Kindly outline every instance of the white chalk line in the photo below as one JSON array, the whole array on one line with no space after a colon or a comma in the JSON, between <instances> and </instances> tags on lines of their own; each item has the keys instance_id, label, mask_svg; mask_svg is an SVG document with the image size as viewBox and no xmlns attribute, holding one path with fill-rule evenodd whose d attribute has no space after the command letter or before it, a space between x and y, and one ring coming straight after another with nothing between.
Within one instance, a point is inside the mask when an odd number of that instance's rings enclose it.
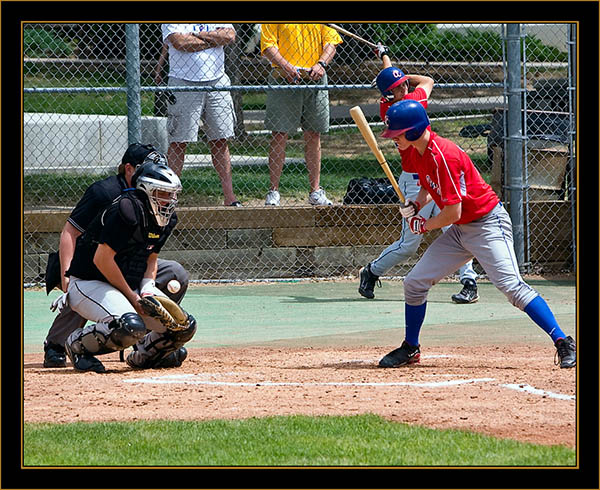
<instances>
[{"instance_id":1,"label":"white chalk line","mask_svg":"<svg viewBox=\"0 0 600 490\"><path fill-rule=\"evenodd\" d=\"M370 386L374 387L397 386L432 387L430 388L458 385L472 383L494 381L494 378L480 378L434 382L275 382L267 381L245 382L237 382L217 381L202 379L194 379L198 375L182 375L178 377L174 376L127 379L123 382L132 383L161 384L181 384L200 385L223 386L238 386L242 387L251 386L340 386L361 387Z\"/></svg>"},{"instance_id":2,"label":"white chalk line","mask_svg":"<svg viewBox=\"0 0 600 490\"><path fill-rule=\"evenodd\" d=\"M181 374L158 376L146 378L125 379L124 382L134 384L176 384L245 387L268 386L320 386L329 387L333 386L350 387L382 387L405 386L428 388L435 388L496 381L494 378L457 379L435 382L274 382L270 381L240 382L218 381L213 379L223 376L233 376L253 373L226 372L228 373L221 373ZM576 400L575 396L552 392L536 388L526 384L498 384L501 387L545 397L563 400ZM370 364L375 361L360 359L355 359L347 362ZM426 357L437 358L446 358L451 356L442 354L430 355ZM430 377L447 376L461 376L455 374L437 375L425 375Z\"/></svg>"},{"instance_id":3,"label":"white chalk line","mask_svg":"<svg viewBox=\"0 0 600 490\"><path fill-rule=\"evenodd\" d=\"M542 396L564 400L574 400L577 398L573 395L569 395L551 392L535 388L529 385L523 384L503 384L499 385L506 388L529 393Z\"/></svg>"},{"instance_id":4,"label":"white chalk line","mask_svg":"<svg viewBox=\"0 0 600 490\"><path fill-rule=\"evenodd\" d=\"M201 374L188 374L157 376L145 378L124 379L124 383L137 384L174 384L243 387L265 386L269 387L280 386L316 386L331 387L335 386L344 387L385 387L404 386L426 388L439 388L467 384L482 383L495 381L495 378L481 378L461 379L433 382L338 382L334 381L328 382L274 382L265 380L252 382L219 381L213 379L224 374L214 373L203 373ZM563 400L575 400L577 396L558 393L536 388L526 384L499 384L500 387L545 397ZM231 375L240 374L231 372L224 375Z\"/></svg>"}]
</instances>

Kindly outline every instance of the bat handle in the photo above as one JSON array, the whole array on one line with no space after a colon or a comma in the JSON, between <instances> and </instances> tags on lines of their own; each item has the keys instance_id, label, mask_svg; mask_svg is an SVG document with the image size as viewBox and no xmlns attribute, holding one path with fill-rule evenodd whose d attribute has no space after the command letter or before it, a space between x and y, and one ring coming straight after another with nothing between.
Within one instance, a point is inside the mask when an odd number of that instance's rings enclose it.
<instances>
[{"instance_id":1,"label":"bat handle","mask_svg":"<svg viewBox=\"0 0 600 490\"><path fill-rule=\"evenodd\" d=\"M381 165L388 179L392 185L402 204L404 204L405 200L404 196L399 188L398 184L391 170L387 164L383 164L385 165Z\"/></svg>"}]
</instances>

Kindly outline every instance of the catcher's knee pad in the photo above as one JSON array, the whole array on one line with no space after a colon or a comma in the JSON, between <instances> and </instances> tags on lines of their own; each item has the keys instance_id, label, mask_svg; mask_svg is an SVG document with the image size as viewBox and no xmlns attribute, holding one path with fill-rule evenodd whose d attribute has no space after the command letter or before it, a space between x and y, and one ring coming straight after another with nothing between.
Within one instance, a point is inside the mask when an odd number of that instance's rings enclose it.
<instances>
[{"instance_id":1,"label":"catcher's knee pad","mask_svg":"<svg viewBox=\"0 0 600 490\"><path fill-rule=\"evenodd\" d=\"M133 350L125 360L131 367L146 369L155 367L158 364L166 357L181 347L192 339L196 331L197 327L196 321L189 313L189 326L185 330L175 331L168 331L160 333L155 331L148 332L138 343L133 346Z\"/></svg>"},{"instance_id":2,"label":"catcher's knee pad","mask_svg":"<svg viewBox=\"0 0 600 490\"><path fill-rule=\"evenodd\" d=\"M133 312L128 312L110 322L109 327L112 330L108 341L115 350L121 350L131 346L143 338L146 332L146 326L141 316Z\"/></svg>"},{"instance_id":3,"label":"catcher's knee pad","mask_svg":"<svg viewBox=\"0 0 600 490\"><path fill-rule=\"evenodd\" d=\"M142 319L137 313L126 313L118 318L114 319L108 323L100 323L94 324L75 330L66 341L74 353L81 354L91 354L95 355L118 351L133 345L144 337L146 328Z\"/></svg>"},{"instance_id":4,"label":"catcher's knee pad","mask_svg":"<svg viewBox=\"0 0 600 490\"><path fill-rule=\"evenodd\" d=\"M172 337L175 346L178 348L182 346L191 340L196 332L197 328L197 323L194 317L188 313L189 325L185 330L170 332L167 333Z\"/></svg>"}]
</instances>

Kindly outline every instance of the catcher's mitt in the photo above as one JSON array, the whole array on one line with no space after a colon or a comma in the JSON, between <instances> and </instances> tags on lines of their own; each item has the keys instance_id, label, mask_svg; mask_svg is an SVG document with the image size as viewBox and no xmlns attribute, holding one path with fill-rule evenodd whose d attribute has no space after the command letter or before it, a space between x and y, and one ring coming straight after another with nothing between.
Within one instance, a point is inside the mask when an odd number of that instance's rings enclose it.
<instances>
[{"instance_id":1,"label":"catcher's mitt","mask_svg":"<svg viewBox=\"0 0 600 490\"><path fill-rule=\"evenodd\" d=\"M175 302L168 297L158 296L146 296L140 298L139 303L143 311L148 315L160 321L168 330L175 331L186 330L189 326L189 315Z\"/></svg>"}]
</instances>

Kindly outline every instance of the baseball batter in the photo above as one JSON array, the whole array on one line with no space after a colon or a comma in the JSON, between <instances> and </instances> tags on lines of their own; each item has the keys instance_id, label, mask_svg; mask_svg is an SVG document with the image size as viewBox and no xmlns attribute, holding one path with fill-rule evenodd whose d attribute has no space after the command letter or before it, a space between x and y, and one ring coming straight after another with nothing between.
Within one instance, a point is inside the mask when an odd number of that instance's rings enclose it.
<instances>
[{"instance_id":1,"label":"baseball batter","mask_svg":"<svg viewBox=\"0 0 600 490\"><path fill-rule=\"evenodd\" d=\"M376 84L380 91L382 96L380 100L380 116L383 121L387 111L392 104L401 100L416 100L427 109L428 101L434 85L434 80L430 77L422 75L405 75L399 68L392 66L386 47L380 44L376 52L382 60L383 68L376 78ZM408 229L404 221L400 238L382 251L380 255L360 270L359 274L360 282L358 290L361 295L370 299L375 298L374 291L375 284L380 283L379 278L394 266L407 260L416 253L422 240L422 236L413 234ZM402 171L398 181L400 189L408 201L414 202L421 188L417 171L412 161L410 152L399 150L402 163ZM458 269L459 278L464 287L459 293L452 295L452 299L455 303L468 304L476 302L479 298L477 288L476 279L477 275L472 266L472 259ZM426 218L439 214L440 210L436 203L432 201L418 211L420 215ZM409 87L415 88L409 93ZM444 226L443 231L448 228Z\"/></svg>"},{"instance_id":2,"label":"baseball batter","mask_svg":"<svg viewBox=\"0 0 600 490\"><path fill-rule=\"evenodd\" d=\"M441 137L431 130L428 116L423 105L415 101L405 100L393 104L386 113L386 128L381 137L393 139L400 150L409 153L418 173L421 184L414 211L421 209L433 200L441 210L439 214L428 219L415 213L407 218L411 233L420 234L450 225L449 229L435 240L406 277L404 283L406 334L402 345L382 358L379 367L395 367L419 362L420 352L419 335L425 316L429 288L475 256L492 282L508 299L512 304L523 311L550 336L555 344L561 368L573 368L576 364L576 348L574 338L564 335L546 301L521 278L513 247L512 225L509 215L492 189L483 179L466 153L450 140Z\"/></svg>"}]
</instances>

